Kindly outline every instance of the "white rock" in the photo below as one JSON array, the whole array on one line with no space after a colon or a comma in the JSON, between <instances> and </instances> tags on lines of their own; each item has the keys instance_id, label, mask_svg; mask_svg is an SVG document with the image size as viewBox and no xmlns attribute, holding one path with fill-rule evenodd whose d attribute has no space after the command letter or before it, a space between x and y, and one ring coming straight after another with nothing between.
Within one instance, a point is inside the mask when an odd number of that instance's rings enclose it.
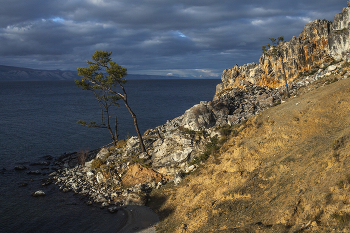
<instances>
[{"instance_id":1,"label":"white rock","mask_svg":"<svg viewBox=\"0 0 350 233\"><path fill-rule=\"evenodd\" d=\"M85 162L85 168L90 169L91 169L92 161L94 160L92 160L88 162Z\"/></svg>"},{"instance_id":2,"label":"white rock","mask_svg":"<svg viewBox=\"0 0 350 233\"><path fill-rule=\"evenodd\" d=\"M146 153L148 152L142 152L139 156L140 159L148 159L150 156Z\"/></svg>"},{"instance_id":3,"label":"white rock","mask_svg":"<svg viewBox=\"0 0 350 233\"><path fill-rule=\"evenodd\" d=\"M111 153L107 150L109 149L103 148L102 148L96 156L96 158L102 159L109 153Z\"/></svg>"},{"instance_id":4,"label":"white rock","mask_svg":"<svg viewBox=\"0 0 350 233\"><path fill-rule=\"evenodd\" d=\"M95 200L95 202L100 203L102 203L107 202L106 198L102 196L98 196Z\"/></svg>"},{"instance_id":5,"label":"white rock","mask_svg":"<svg viewBox=\"0 0 350 233\"><path fill-rule=\"evenodd\" d=\"M110 213L114 213L118 211L118 207L116 206L111 206L113 207L109 207L108 210Z\"/></svg>"},{"instance_id":6,"label":"white rock","mask_svg":"<svg viewBox=\"0 0 350 233\"><path fill-rule=\"evenodd\" d=\"M328 71L333 71L337 69L337 66L336 65L332 65L328 67L327 70Z\"/></svg>"},{"instance_id":7,"label":"white rock","mask_svg":"<svg viewBox=\"0 0 350 233\"><path fill-rule=\"evenodd\" d=\"M198 165L193 165L189 166L186 170L186 172L190 172L196 170L197 166Z\"/></svg>"},{"instance_id":8,"label":"white rock","mask_svg":"<svg viewBox=\"0 0 350 233\"><path fill-rule=\"evenodd\" d=\"M126 146L130 148L134 147L139 141L137 137L132 137L127 141L127 145Z\"/></svg>"},{"instance_id":9,"label":"white rock","mask_svg":"<svg viewBox=\"0 0 350 233\"><path fill-rule=\"evenodd\" d=\"M184 151L178 151L172 154L171 157L175 162L180 162L185 160L189 157L190 153L194 150L191 148L185 148Z\"/></svg>"},{"instance_id":10,"label":"white rock","mask_svg":"<svg viewBox=\"0 0 350 233\"><path fill-rule=\"evenodd\" d=\"M94 173L90 171L86 172L86 175L88 179L91 179L93 177Z\"/></svg>"},{"instance_id":11,"label":"white rock","mask_svg":"<svg viewBox=\"0 0 350 233\"><path fill-rule=\"evenodd\" d=\"M31 195L35 197L43 196L47 195L41 190L39 190L35 192Z\"/></svg>"},{"instance_id":12,"label":"white rock","mask_svg":"<svg viewBox=\"0 0 350 233\"><path fill-rule=\"evenodd\" d=\"M96 179L98 183L102 183L104 178L102 173L100 172L98 172L96 176Z\"/></svg>"},{"instance_id":13,"label":"white rock","mask_svg":"<svg viewBox=\"0 0 350 233\"><path fill-rule=\"evenodd\" d=\"M129 192L126 188L124 191L123 189L122 196L126 196L124 197L128 196Z\"/></svg>"},{"instance_id":14,"label":"white rock","mask_svg":"<svg viewBox=\"0 0 350 233\"><path fill-rule=\"evenodd\" d=\"M57 172L55 171L51 173L50 172L49 176L56 176L57 174Z\"/></svg>"},{"instance_id":15,"label":"white rock","mask_svg":"<svg viewBox=\"0 0 350 233\"><path fill-rule=\"evenodd\" d=\"M103 207L106 207L110 205L106 202L104 202L100 205Z\"/></svg>"},{"instance_id":16,"label":"white rock","mask_svg":"<svg viewBox=\"0 0 350 233\"><path fill-rule=\"evenodd\" d=\"M116 193L112 193L111 195L111 199L114 199L118 197L118 194Z\"/></svg>"}]
</instances>

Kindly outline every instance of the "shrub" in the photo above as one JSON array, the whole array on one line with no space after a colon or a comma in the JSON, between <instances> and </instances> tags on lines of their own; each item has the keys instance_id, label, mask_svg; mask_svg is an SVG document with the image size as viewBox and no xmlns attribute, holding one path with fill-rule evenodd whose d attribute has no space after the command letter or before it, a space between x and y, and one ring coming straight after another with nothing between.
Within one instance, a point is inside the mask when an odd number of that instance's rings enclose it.
<instances>
[{"instance_id":1,"label":"shrub","mask_svg":"<svg viewBox=\"0 0 350 233\"><path fill-rule=\"evenodd\" d=\"M350 214L348 213L334 213L329 216L334 219L339 223L337 224L344 224L349 222L350 220Z\"/></svg>"},{"instance_id":2,"label":"shrub","mask_svg":"<svg viewBox=\"0 0 350 233\"><path fill-rule=\"evenodd\" d=\"M333 150L337 150L343 146L344 144L345 139L346 138L342 137L338 139L337 139L333 142L332 147Z\"/></svg>"},{"instance_id":3,"label":"shrub","mask_svg":"<svg viewBox=\"0 0 350 233\"><path fill-rule=\"evenodd\" d=\"M349 185L350 183L350 174L347 174L346 176L346 180Z\"/></svg>"},{"instance_id":4,"label":"shrub","mask_svg":"<svg viewBox=\"0 0 350 233\"><path fill-rule=\"evenodd\" d=\"M103 164L101 159L97 158L98 159L95 159L92 161L91 168L96 169L97 168L101 168L99 167Z\"/></svg>"},{"instance_id":5,"label":"shrub","mask_svg":"<svg viewBox=\"0 0 350 233\"><path fill-rule=\"evenodd\" d=\"M349 62L345 62L344 64L343 62L342 68L345 68L350 66L350 63Z\"/></svg>"},{"instance_id":6,"label":"shrub","mask_svg":"<svg viewBox=\"0 0 350 233\"><path fill-rule=\"evenodd\" d=\"M339 80L335 77L331 79L330 79L325 82L325 85L328 85L338 81Z\"/></svg>"},{"instance_id":7,"label":"shrub","mask_svg":"<svg viewBox=\"0 0 350 233\"><path fill-rule=\"evenodd\" d=\"M126 145L127 141L128 140L124 139L122 140L118 140L117 145L116 145L109 147L109 151L112 151L119 148L122 148Z\"/></svg>"},{"instance_id":8,"label":"shrub","mask_svg":"<svg viewBox=\"0 0 350 233\"><path fill-rule=\"evenodd\" d=\"M345 181L341 180L337 183L338 188L340 189L344 188L344 182Z\"/></svg>"},{"instance_id":9,"label":"shrub","mask_svg":"<svg viewBox=\"0 0 350 233\"><path fill-rule=\"evenodd\" d=\"M223 136L229 136L231 134L231 130L229 126L224 126L223 129L222 127L220 131Z\"/></svg>"},{"instance_id":10,"label":"shrub","mask_svg":"<svg viewBox=\"0 0 350 233\"><path fill-rule=\"evenodd\" d=\"M215 137L211 138L210 137L210 142L209 142L205 145L205 149L204 153L197 157L193 159L190 165L199 164L202 162L206 161L209 157L210 155L214 155L220 148L220 146L218 146L219 140L217 134Z\"/></svg>"},{"instance_id":11,"label":"shrub","mask_svg":"<svg viewBox=\"0 0 350 233\"><path fill-rule=\"evenodd\" d=\"M88 155L89 150L87 149L84 149L80 150L77 154L78 164L81 165L85 165L86 159Z\"/></svg>"},{"instance_id":12,"label":"shrub","mask_svg":"<svg viewBox=\"0 0 350 233\"><path fill-rule=\"evenodd\" d=\"M196 134L196 131L192 130L189 129L182 126L180 126L179 129L180 131L186 134L192 135Z\"/></svg>"},{"instance_id":13,"label":"shrub","mask_svg":"<svg viewBox=\"0 0 350 233\"><path fill-rule=\"evenodd\" d=\"M197 131L196 134L202 136L206 137L206 136L210 135L204 130L199 130L201 131Z\"/></svg>"}]
</instances>

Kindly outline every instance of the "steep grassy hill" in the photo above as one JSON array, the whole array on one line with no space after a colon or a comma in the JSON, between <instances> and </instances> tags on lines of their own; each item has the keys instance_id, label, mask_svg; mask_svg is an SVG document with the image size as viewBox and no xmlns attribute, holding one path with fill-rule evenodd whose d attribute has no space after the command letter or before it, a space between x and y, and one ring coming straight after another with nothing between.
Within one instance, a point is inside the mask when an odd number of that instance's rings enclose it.
<instances>
[{"instance_id":1,"label":"steep grassy hill","mask_svg":"<svg viewBox=\"0 0 350 233\"><path fill-rule=\"evenodd\" d=\"M161 221L158 227L158 232L331 232L350 232L350 78L332 83L333 77L329 77L328 81L323 79L305 88L300 93L306 92L266 111L237 126L226 129L229 135L219 154L213 155L193 173L186 176L180 186L166 185L161 189L153 191L150 196L149 206L160 215Z\"/></svg>"}]
</instances>

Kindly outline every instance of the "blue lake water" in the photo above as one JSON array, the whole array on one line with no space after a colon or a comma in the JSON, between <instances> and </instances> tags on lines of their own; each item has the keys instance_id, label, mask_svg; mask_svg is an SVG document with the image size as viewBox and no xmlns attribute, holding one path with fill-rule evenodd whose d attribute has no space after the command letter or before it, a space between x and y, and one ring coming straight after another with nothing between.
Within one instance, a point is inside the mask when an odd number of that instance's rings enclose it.
<instances>
[{"instance_id":1,"label":"blue lake water","mask_svg":"<svg viewBox=\"0 0 350 233\"><path fill-rule=\"evenodd\" d=\"M48 175L27 175L26 171L40 169L40 167L30 166L31 162L43 161L43 156L50 155L57 157L65 152L72 152L84 149L95 149L110 142L110 136L106 129L89 128L76 124L79 119L100 121L100 108L90 92L81 90L71 81L35 81L31 82L0 82L0 219L0 232L114 232L122 222L118 221L123 217L116 214L109 214L105 209L101 209L95 206L86 206L78 195L70 193L61 193L56 186L41 187L41 180ZM130 105L137 116L141 134L149 128L153 128L181 115L188 109L199 102L212 100L216 85L222 80L192 80L131 80L125 85ZM118 117L118 133L120 138L136 135L132 119L129 113L121 102L120 107L115 110ZM47 195L42 198L33 198L30 193L40 189L44 190ZM29 168L25 171L14 171L14 166L23 165ZM19 186L23 183L29 183L24 187ZM45 174L51 171L42 170Z\"/></svg>"}]
</instances>

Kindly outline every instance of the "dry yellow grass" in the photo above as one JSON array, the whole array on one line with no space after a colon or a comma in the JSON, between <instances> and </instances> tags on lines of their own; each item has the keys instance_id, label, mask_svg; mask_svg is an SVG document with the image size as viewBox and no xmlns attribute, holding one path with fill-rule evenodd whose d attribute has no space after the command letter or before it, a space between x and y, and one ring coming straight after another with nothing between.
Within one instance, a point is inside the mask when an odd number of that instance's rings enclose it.
<instances>
[{"instance_id":1,"label":"dry yellow grass","mask_svg":"<svg viewBox=\"0 0 350 233\"><path fill-rule=\"evenodd\" d=\"M169 186L151 193L149 206L160 214L161 221L158 227L158 232L297 232L301 229L305 232L328 232L334 229L338 232L350 232L350 78L320 88L296 98L292 98L280 105L269 109L245 123L244 128L237 137L231 137L221 149L221 153L215 159L211 158L198 170L185 178L178 187Z\"/></svg>"}]
</instances>

